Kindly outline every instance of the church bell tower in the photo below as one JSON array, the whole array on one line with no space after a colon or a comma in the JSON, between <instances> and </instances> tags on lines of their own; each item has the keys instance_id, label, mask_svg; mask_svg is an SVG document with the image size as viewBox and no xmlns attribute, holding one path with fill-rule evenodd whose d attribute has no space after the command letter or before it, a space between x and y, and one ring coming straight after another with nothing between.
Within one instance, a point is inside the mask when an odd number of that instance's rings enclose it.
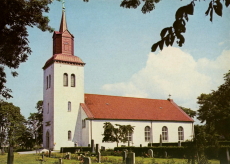
<instances>
[{"instance_id":1,"label":"church bell tower","mask_svg":"<svg viewBox=\"0 0 230 164\"><path fill-rule=\"evenodd\" d=\"M84 67L85 63L78 57L74 55L74 36L68 31L67 25L64 5L63 5L61 21L59 31L55 31L53 34L53 54L51 58L47 60L43 68L44 72L43 81L43 147L47 149L56 150L60 150L60 147L70 147L74 146L76 136L75 135L75 129L77 118L78 112L80 107L80 103L84 103Z\"/></svg>"}]
</instances>

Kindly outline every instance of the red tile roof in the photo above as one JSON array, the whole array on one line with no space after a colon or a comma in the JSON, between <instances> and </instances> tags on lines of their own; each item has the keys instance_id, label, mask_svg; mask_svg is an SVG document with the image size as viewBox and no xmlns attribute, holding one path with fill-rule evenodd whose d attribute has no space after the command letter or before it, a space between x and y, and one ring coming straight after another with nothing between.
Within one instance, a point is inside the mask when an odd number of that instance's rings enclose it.
<instances>
[{"instance_id":1,"label":"red tile roof","mask_svg":"<svg viewBox=\"0 0 230 164\"><path fill-rule=\"evenodd\" d=\"M81 105L83 109L87 115L89 119L110 119L133 120L147 120L170 121L178 121L193 122L193 119L191 118L172 101L174 100L161 100L155 99L137 98L127 97L113 96L103 95L89 94L85 94L85 103Z\"/></svg>"},{"instance_id":2,"label":"red tile roof","mask_svg":"<svg viewBox=\"0 0 230 164\"><path fill-rule=\"evenodd\" d=\"M63 62L71 64L83 65L82 66L86 64L78 57L73 55L57 54L56 54L54 55L49 59L48 59L43 68L44 69L46 68L51 64L55 62Z\"/></svg>"}]
</instances>

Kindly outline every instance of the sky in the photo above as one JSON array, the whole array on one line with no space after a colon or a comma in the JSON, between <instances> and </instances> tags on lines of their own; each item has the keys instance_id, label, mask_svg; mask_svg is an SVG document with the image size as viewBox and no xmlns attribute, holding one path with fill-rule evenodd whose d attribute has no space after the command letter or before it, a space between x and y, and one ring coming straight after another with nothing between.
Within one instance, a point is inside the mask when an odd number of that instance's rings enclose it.
<instances>
[{"instance_id":1,"label":"sky","mask_svg":"<svg viewBox=\"0 0 230 164\"><path fill-rule=\"evenodd\" d=\"M179 7L189 4L192 0L160 1L152 12L145 14L141 13L141 7L134 9L127 9L120 7L120 1L104 0L91 0L87 3L82 0L66 0L65 5L68 30L75 36L75 56L79 57L86 63L85 68L85 93L148 98L157 99L167 99L169 94L174 101L180 106L198 110L197 97L202 93L209 93L217 88L224 83L223 76L230 68L230 10L223 5L223 17L214 16L213 22L209 22L209 17L204 15L208 7L208 1L195 1L194 15L189 15L189 20L186 25L185 43L182 47L178 47L175 42L172 47L166 47L161 51L151 52L151 46L160 40L160 33L163 28L171 26L175 20L175 13ZM12 89L13 98L7 100L20 108L23 115L27 118L30 113L36 112L35 106L38 101L43 99L43 67L45 63L52 55L52 33L47 32L43 32L36 27L32 28L28 27L30 46L33 52L25 63L21 64L18 70L19 75L15 78L8 76L7 87ZM50 12L45 14L50 18L50 24L57 32L59 29L62 10L62 3L55 1L50 6Z\"/></svg>"}]
</instances>

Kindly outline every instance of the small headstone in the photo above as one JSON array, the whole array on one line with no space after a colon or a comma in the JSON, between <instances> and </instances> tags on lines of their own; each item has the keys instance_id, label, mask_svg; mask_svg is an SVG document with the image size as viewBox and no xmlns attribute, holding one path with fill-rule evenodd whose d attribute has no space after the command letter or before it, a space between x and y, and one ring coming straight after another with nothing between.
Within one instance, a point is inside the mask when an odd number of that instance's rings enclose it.
<instances>
[{"instance_id":1,"label":"small headstone","mask_svg":"<svg viewBox=\"0 0 230 164\"><path fill-rule=\"evenodd\" d=\"M181 147L181 141L178 141L178 146Z\"/></svg>"},{"instance_id":2,"label":"small headstone","mask_svg":"<svg viewBox=\"0 0 230 164\"><path fill-rule=\"evenodd\" d=\"M94 140L92 138L91 143L91 153L94 153Z\"/></svg>"},{"instance_id":3,"label":"small headstone","mask_svg":"<svg viewBox=\"0 0 230 164\"><path fill-rule=\"evenodd\" d=\"M126 161L127 156L127 152L125 151L123 151L122 154L123 162Z\"/></svg>"},{"instance_id":4,"label":"small headstone","mask_svg":"<svg viewBox=\"0 0 230 164\"><path fill-rule=\"evenodd\" d=\"M49 150L48 157L51 157L51 150Z\"/></svg>"},{"instance_id":5,"label":"small headstone","mask_svg":"<svg viewBox=\"0 0 230 164\"><path fill-rule=\"evenodd\" d=\"M101 163L101 153L99 152L98 151L97 156L98 163Z\"/></svg>"},{"instance_id":6,"label":"small headstone","mask_svg":"<svg viewBox=\"0 0 230 164\"><path fill-rule=\"evenodd\" d=\"M126 164L135 164L135 153L132 152L128 154L126 160Z\"/></svg>"},{"instance_id":7,"label":"small headstone","mask_svg":"<svg viewBox=\"0 0 230 164\"><path fill-rule=\"evenodd\" d=\"M62 162L62 158L59 158L59 164L60 164L64 163Z\"/></svg>"},{"instance_id":8,"label":"small headstone","mask_svg":"<svg viewBox=\"0 0 230 164\"><path fill-rule=\"evenodd\" d=\"M101 146L101 151L105 151L105 147L103 146Z\"/></svg>"},{"instance_id":9,"label":"small headstone","mask_svg":"<svg viewBox=\"0 0 230 164\"><path fill-rule=\"evenodd\" d=\"M151 149L149 149L148 152L149 157L152 158L153 158L153 150Z\"/></svg>"},{"instance_id":10,"label":"small headstone","mask_svg":"<svg viewBox=\"0 0 230 164\"><path fill-rule=\"evenodd\" d=\"M71 154L72 153L68 152L68 158L66 158L70 160L71 158Z\"/></svg>"},{"instance_id":11,"label":"small headstone","mask_svg":"<svg viewBox=\"0 0 230 164\"><path fill-rule=\"evenodd\" d=\"M140 147L142 147L142 144L140 144Z\"/></svg>"},{"instance_id":12,"label":"small headstone","mask_svg":"<svg viewBox=\"0 0 230 164\"><path fill-rule=\"evenodd\" d=\"M165 150L165 158L167 158L167 152Z\"/></svg>"},{"instance_id":13,"label":"small headstone","mask_svg":"<svg viewBox=\"0 0 230 164\"><path fill-rule=\"evenodd\" d=\"M91 164L91 158L89 157L84 157L83 160L83 164Z\"/></svg>"},{"instance_id":14,"label":"small headstone","mask_svg":"<svg viewBox=\"0 0 230 164\"><path fill-rule=\"evenodd\" d=\"M160 133L160 146L162 146L162 135Z\"/></svg>"},{"instance_id":15,"label":"small headstone","mask_svg":"<svg viewBox=\"0 0 230 164\"><path fill-rule=\"evenodd\" d=\"M42 152L42 159L44 162L44 152Z\"/></svg>"},{"instance_id":16,"label":"small headstone","mask_svg":"<svg viewBox=\"0 0 230 164\"><path fill-rule=\"evenodd\" d=\"M219 150L219 154L220 164L229 164L230 163L229 158L229 152L228 148L225 149L223 148Z\"/></svg>"},{"instance_id":17,"label":"small headstone","mask_svg":"<svg viewBox=\"0 0 230 164\"><path fill-rule=\"evenodd\" d=\"M96 144L96 153L100 152L99 144Z\"/></svg>"}]
</instances>

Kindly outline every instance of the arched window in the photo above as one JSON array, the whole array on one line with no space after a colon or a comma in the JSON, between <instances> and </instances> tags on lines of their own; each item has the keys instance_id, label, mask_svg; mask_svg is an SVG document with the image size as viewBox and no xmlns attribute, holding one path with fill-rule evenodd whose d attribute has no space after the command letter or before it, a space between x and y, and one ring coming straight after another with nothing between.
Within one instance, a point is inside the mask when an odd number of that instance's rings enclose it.
<instances>
[{"instance_id":1,"label":"arched window","mask_svg":"<svg viewBox=\"0 0 230 164\"><path fill-rule=\"evenodd\" d=\"M71 112L71 103L72 102L68 101L68 112Z\"/></svg>"},{"instance_id":2,"label":"arched window","mask_svg":"<svg viewBox=\"0 0 230 164\"><path fill-rule=\"evenodd\" d=\"M49 112L49 102L48 104L47 115Z\"/></svg>"},{"instance_id":3,"label":"arched window","mask_svg":"<svg viewBox=\"0 0 230 164\"><path fill-rule=\"evenodd\" d=\"M75 75L73 74L71 74L71 87L75 87Z\"/></svg>"},{"instance_id":4,"label":"arched window","mask_svg":"<svg viewBox=\"0 0 230 164\"><path fill-rule=\"evenodd\" d=\"M149 142L150 140L150 127L148 126L146 126L144 130L145 130L145 142Z\"/></svg>"},{"instance_id":5,"label":"arched window","mask_svg":"<svg viewBox=\"0 0 230 164\"><path fill-rule=\"evenodd\" d=\"M183 141L184 139L184 132L183 127L179 126L181 127L178 127L178 139L179 141Z\"/></svg>"},{"instance_id":6,"label":"arched window","mask_svg":"<svg viewBox=\"0 0 230 164\"><path fill-rule=\"evenodd\" d=\"M68 141L72 140L71 139L71 131L69 129L68 134Z\"/></svg>"},{"instance_id":7,"label":"arched window","mask_svg":"<svg viewBox=\"0 0 230 164\"><path fill-rule=\"evenodd\" d=\"M48 79L48 75L46 78L46 89L48 89L49 80Z\"/></svg>"},{"instance_id":8,"label":"arched window","mask_svg":"<svg viewBox=\"0 0 230 164\"><path fill-rule=\"evenodd\" d=\"M167 141L168 139L168 129L165 125L162 129L162 139L163 141Z\"/></svg>"},{"instance_id":9,"label":"arched window","mask_svg":"<svg viewBox=\"0 0 230 164\"><path fill-rule=\"evenodd\" d=\"M49 75L49 89L51 86L51 75Z\"/></svg>"},{"instance_id":10,"label":"arched window","mask_svg":"<svg viewBox=\"0 0 230 164\"><path fill-rule=\"evenodd\" d=\"M66 73L64 73L63 78L63 84L64 86L68 86L68 74Z\"/></svg>"}]
</instances>

